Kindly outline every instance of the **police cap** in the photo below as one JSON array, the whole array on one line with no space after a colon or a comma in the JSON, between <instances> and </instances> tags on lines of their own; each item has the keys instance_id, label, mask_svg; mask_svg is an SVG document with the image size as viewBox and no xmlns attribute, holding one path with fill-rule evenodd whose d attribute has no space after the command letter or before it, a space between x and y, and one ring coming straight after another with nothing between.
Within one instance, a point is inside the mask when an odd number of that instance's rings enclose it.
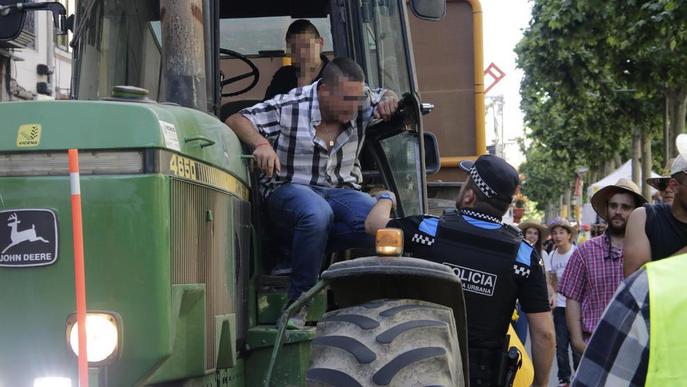
<instances>
[{"instance_id":1,"label":"police cap","mask_svg":"<svg viewBox=\"0 0 687 387\"><path fill-rule=\"evenodd\" d=\"M459 166L468 173L475 185L487 198L511 202L517 188L520 183L519 175L513 166L509 164L503 159L494 155L482 155L475 161L465 160L460 162Z\"/></svg>"}]
</instances>

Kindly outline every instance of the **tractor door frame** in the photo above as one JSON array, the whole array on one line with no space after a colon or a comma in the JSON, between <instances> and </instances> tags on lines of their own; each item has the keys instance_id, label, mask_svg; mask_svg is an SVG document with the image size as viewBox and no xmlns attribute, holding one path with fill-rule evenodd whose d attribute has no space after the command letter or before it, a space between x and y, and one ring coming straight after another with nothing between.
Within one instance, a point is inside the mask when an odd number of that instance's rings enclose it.
<instances>
[{"instance_id":1,"label":"tractor door frame","mask_svg":"<svg viewBox=\"0 0 687 387\"><path fill-rule=\"evenodd\" d=\"M380 5L368 0L356 0L344 3L348 22L346 35L352 46L347 47L347 54L363 67L368 84L372 87L382 87L391 89L401 97L405 94L412 102L414 114L410 114L398 128L390 128L385 135L371 136L367 138L365 147L372 153L384 181L388 188L394 191L400 199L396 214L400 216L426 213L429 209L427 200L425 155L423 129L420 111L420 101L410 31L408 9L405 0L389 0L386 4L389 14L383 15L376 13ZM385 151L380 141L404 133L410 133L416 135L417 145L417 160L415 164L416 175L415 192L399 192L402 188L393 173L391 158ZM378 33L369 18L379 17L389 16L388 21L393 24L389 30ZM380 74L386 67L386 63L393 63L394 59L403 63L396 62L396 85L388 85L389 78ZM382 40L386 38L400 43L402 47L395 46L391 55L381 59L379 52L388 44ZM375 51L377 66L370 59L371 51ZM362 34L370 32L371 36L367 38ZM395 86L404 86L401 91Z\"/></svg>"}]
</instances>

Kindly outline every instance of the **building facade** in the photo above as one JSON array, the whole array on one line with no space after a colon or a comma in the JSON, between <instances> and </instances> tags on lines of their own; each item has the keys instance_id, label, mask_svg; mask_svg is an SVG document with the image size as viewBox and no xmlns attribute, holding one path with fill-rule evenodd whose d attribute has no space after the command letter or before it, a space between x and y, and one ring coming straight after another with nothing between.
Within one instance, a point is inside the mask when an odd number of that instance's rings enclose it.
<instances>
[{"instance_id":1,"label":"building facade","mask_svg":"<svg viewBox=\"0 0 687 387\"><path fill-rule=\"evenodd\" d=\"M71 84L71 72L72 54L69 45L71 34L65 35L59 35L55 34L52 15L47 11L27 12L26 21L22 33L15 40L7 42L0 42L0 101L51 99L69 99ZM60 2L66 7L68 15L74 12L75 6L75 0L61 0Z\"/></svg>"}]
</instances>

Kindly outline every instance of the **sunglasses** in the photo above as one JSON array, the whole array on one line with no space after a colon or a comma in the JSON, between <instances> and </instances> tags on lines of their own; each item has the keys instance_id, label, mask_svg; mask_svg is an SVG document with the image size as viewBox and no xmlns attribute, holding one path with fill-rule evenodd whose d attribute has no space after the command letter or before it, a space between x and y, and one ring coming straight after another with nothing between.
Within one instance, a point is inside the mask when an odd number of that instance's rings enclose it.
<instances>
[{"instance_id":1,"label":"sunglasses","mask_svg":"<svg viewBox=\"0 0 687 387\"><path fill-rule=\"evenodd\" d=\"M655 183L655 188L660 191L665 191L668 185L668 179L661 179Z\"/></svg>"}]
</instances>

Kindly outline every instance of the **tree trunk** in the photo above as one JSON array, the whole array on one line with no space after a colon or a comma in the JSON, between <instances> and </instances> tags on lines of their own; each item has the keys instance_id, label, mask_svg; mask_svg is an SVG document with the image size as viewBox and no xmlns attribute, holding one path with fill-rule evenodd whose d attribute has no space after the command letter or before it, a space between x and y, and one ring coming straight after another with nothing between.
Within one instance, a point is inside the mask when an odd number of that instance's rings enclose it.
<instances>
[{"instance_id":1,"label":"tree trunk","mask_svg":"<svg viewBox=\"0 0 687 387\"><path fill-rule=\"evenodd\" d=\"M625 160L621 159L621 158L620 154L616 153L613 160L614 160L613 168L611 171L611 172L618 168L622 165L624 164Z\"/></svg>"},{"instance_id":2,"label":"tree trunk","mask_svg":"<svg viewBox=\"0 0 687 387\"><path fill-rule=\"evenodd\" d=\"M616 164L615 160L609 160L605 165L605 166L602 178L608 175L613 172L616 168Z\"/></svg>"},{"instance_id":3,"label":"tree trunk","mask_svg":"<svg viewBox=\"0 0 687 387\"><path fill-rule=\"evenodd\" d=\"M604 175L603 172L607 163L608 162L604 162L603 166L598 167L594 167L590 170L588 178L588 180L586 180L587 185L590 185L601 179Z\"/></svg>"},{"instance_id":4,"label":"tree trunk","mask_svg":"<svg viewBox=\"0 0 687 387\"><path fill-rule=\"evenodd\" d=\"M160 5L162 46L166 48L162 50L161 83L161 101L170 102L203 111L207 111L206 74L204 37L203 18L203 0L195 0L179 1L173 0L161 0Z\"/></svg>"},{"instance_id":5,"label":"tree trunk","mask_svg":"<svg viewBox=\"0 0 687 387\"><path fill-rule=\"evenodd\" d=\"M642 174L641 181L642 179L641 189L642 195L649 200L650 196L650 187L646 181L647 179L651 177L652 161L651 136L650 132L646 131L641 135L642 151L641 157L642 169Z\"/></svg>"},{"instance_id":6,"label":"tree trunk","mask_svg":"<svg viewBox=\"0 0 687 387\"><path fill-rule=\"evenodd\" d=\"M670 112L669 103L669 99L667 95L664 98L663 123L663 147L664 165L671 157L671 141L672 139L671 134L670 123L669 110Z\"/></svg>"},{"instance_id":7,"label":"tree trunk","mask_svg":"<svg viewBox=\"0 0 687 387\"><path fill-rule=\"evenodd\" d=\"M668 116L670 137L669 141L670 153L666 158L668 159L677 156L677 150L675 144L675 140L678 135L684 132L685 126L685 120L687 113L687 87L681 87L679 88L669 89L666 93L668 109Z\"/></svg>"},{"instance_id":8,"label":"tree trunk","mask_svg":"<svg viewBox=\"0 0 687 387\"><path fill-rule=\"evenodd\" d=\"M640 134L639 130L636 126L634 129L633 127L632 140L632 180L639 186L641 185L640 180L640 165L641 147Z\"/></svg>"},{"instance_id":9,"label":"tree trunk","mask_svg":"<svg viewBox=\"0 0 687 387\"><path fill-rule=\"evenodd\" d=\"M562 203L560 215L562 218L569 219L571 218L570 204L571 202L572 191L570 187L568 187L564 192L562 200Z\"/></svg>"},{"instance_id":10,"label":"tree trunk","mask_svg":"<svg viewBox=\"0 0 687 387\"><path fill-rule=\"evenodd\" d=\"M602 178L608 175L617 169L622 163L620 156L616 154L613 158L604 162L603 168L601 172L602 176L599 178Z\"/></svg>"},{"instance_id":11,"label":"tree trunk","mask_svg":"<svg viewBox=\"0 0 687 387\"><path fill-rule=\"evenodd\" d=\"M546 208L545 217L543 221L546 225L551 220L558 216L559 211L555 205L551 203L549 203Z\"/></svg>"}]
</instances>

